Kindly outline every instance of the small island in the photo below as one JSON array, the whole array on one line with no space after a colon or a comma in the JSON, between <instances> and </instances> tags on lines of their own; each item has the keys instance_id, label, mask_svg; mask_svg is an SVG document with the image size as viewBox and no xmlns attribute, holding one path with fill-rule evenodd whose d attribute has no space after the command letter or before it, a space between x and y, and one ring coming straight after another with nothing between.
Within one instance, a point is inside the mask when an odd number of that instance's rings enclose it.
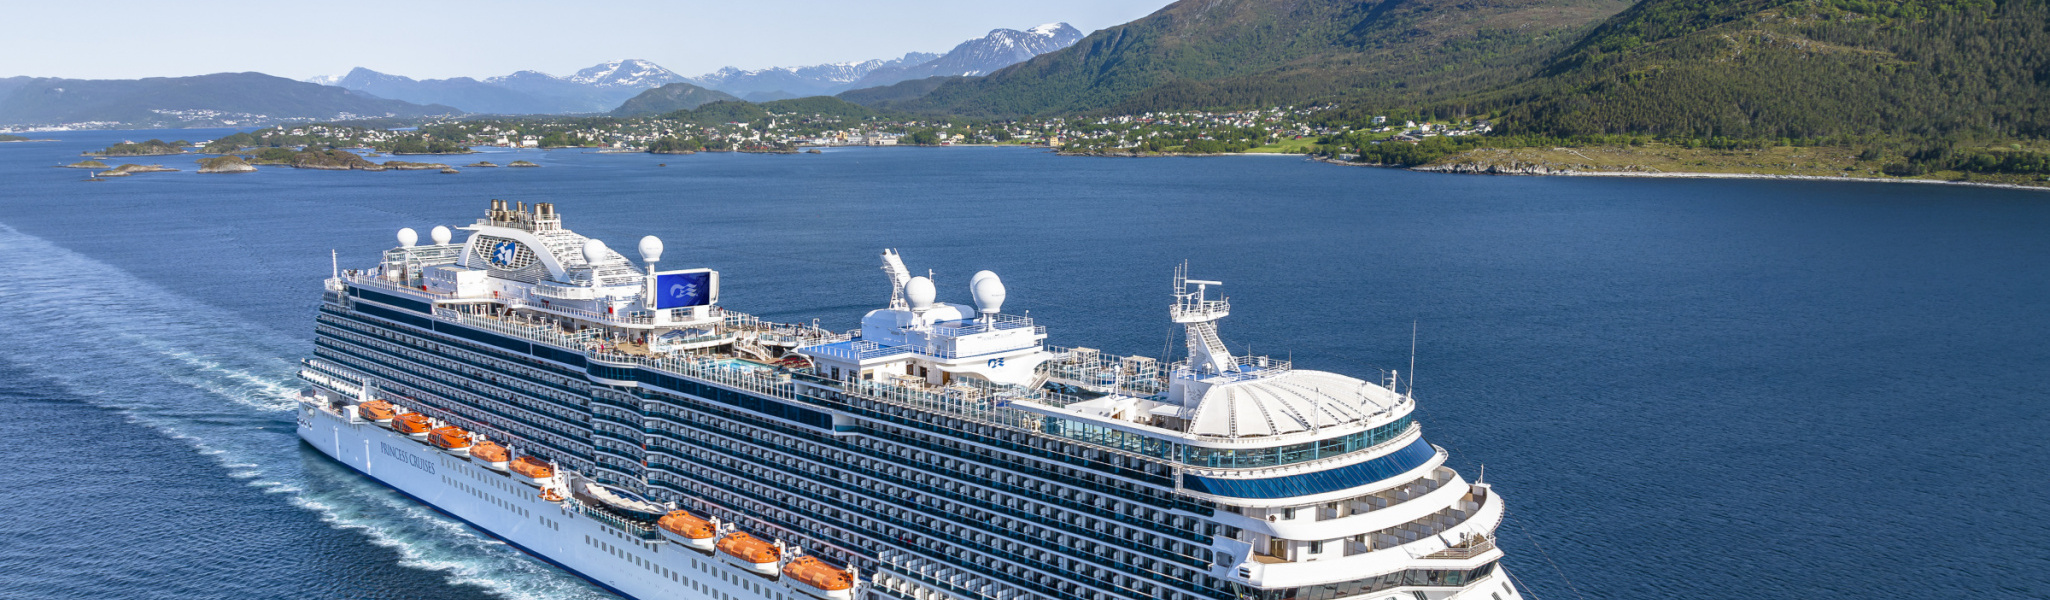
<instances>
[{"instance_id":1,"label":"small island","mask_svg":"<svg viewBox=\"0 0 2050 600\"><path fill-rule=\"evenodd\" d=\"M460 172L460 171L454 168L451 167L447 168L442 168L439 172L443 174L456 174Z\"/></svg>"},{"instance_id":2,"label":"small island","mask_svg":"<svg viewBox=\"0 0 2050 600\"><path fill-rule=\"evenodd\" d=\"M200 159L196 161L202 166L197 172L202 174L223 173L242 173L255 172L257 169L239 156L228 155L217 157Z\"/></svg>"},{"instance_id":3,"label":"small island","mask_svg":"<svg viewBox=\"0 0 2050 600\"><path fill-rule=\"evenodd\" d=\"M136 173L171 172L175 172L179 169L166 167L160 164L147 165L123 164L112 169L96 173L96 177L126 177Z\"/></svg>"},{"instance_id":4,"label":"small island","mask_svg":"<svg viewBox=\"0 0 2050 600\"><path fill-rule=\"evenodd\" d=\"M53 139L34 139L17 135L7 134L0 134L0 143L17 142L43 142L58 141Z\"/></svg>"},{"instance_id":5,"label":"small island","mask_svg":"<svg viewBox=\"0 0 2050 600\"><path fill-rule=\"evenodd\" d=\"M385 169L392 170L443 170L452 168L448 165L439 163L428 163L412 162L393 160L381 164Z\"/></svg>"},{"instance_id":6,"label":"small island","mask_svg":"<svg viewBox=\"0 0 2050 600\"><path fill-rule=\"evenodd\" d=\"M538 167L541 165L525 160L516 160L506 165L509 167Z\"/></svg>"},{"instance_id":7,"label":"small island","mask_svg":"<svg viewBox=\"0 0 2050 600\"><path fill-rule=\"evenodd\" d=\"M85 156L112 157L119 156L154 156L183 154L190 143L183 140L168 142L158 139L152 139L139 143L126 141L112 145L105 149L97 151L88 151L81 154Z\"/></svg>"},{"instance_id":8,"label":"small island","mask_svg":"<svg viewBox=\"0 0 2050 600\"><path fill-rule=\"evenodd\" d=\"M479 161L479 162L464 166L467 168L492 168L499 167L499 165L486 161Z\"/></svg>"},{"instance_id":9,"label":"small island","mask_svg":"<svg viewBox=\"0 0 2050 600\"><path fill-rule=\"evenodd\" d=\"M109 165L103 162L95 160L86 160L62 166L59 167L63 168L86 169L106 169Z\"/></svg>"}]
</instances>

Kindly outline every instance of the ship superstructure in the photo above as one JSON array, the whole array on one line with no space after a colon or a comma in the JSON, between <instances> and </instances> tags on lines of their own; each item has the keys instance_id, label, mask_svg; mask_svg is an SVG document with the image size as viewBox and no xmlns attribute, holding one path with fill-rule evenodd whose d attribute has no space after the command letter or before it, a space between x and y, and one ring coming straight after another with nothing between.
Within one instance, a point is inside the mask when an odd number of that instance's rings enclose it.
<instances>
[{"instance_id":1,"label":"ship superstructure","mask_svg":"<svg viewBox=\"0 0 2050 600\"><path fill-rule=\"evenodd\" d=\"M1168 316L1186 329L1187 357L1170 361L1047 344L1048 331L1027 317L1002 312L1007 289L987 270L967 280L973 306L938 302L933 278L914 275L893 250L881 255L890 295L851 332L769 322L718 306L719 273L708 269L658 270L663 244L651 235L638 245L641 264L563 227L553 206L495 202L459 243L441 226L424 246L409 229L373 269L335 272L322 299L299 420L301 437L340 462L629 598L738 600L1133 599L1378 600L1517 599L1493 540L1505 508L1496 492L1445 467L1446 451L1425 442L1395 372L1373 382L1228 351L1217 329L1231 305L1177 268Z\"/></svg>"}]
</instances>

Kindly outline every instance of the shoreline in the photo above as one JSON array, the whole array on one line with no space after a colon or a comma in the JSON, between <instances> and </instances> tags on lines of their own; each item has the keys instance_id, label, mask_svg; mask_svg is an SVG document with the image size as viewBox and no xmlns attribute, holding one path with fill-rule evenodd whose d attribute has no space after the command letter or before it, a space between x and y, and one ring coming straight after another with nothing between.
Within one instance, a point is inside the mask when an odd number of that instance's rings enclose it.
<instances>
[{"instance_id":1,"label":"shoreline","mask_svg":"<svg viewBox=\"0 0 2050 600\"><path fill-rule=\"evenodd\" d=\"M1824 181L1948 185L2050 192L2050 186L2036 186L2006 183L1900 178L1856 177L1804 175L1781 175L1742 173L1591 171L1560 170L1547 173L1495 173L1491 172L1465 173L1447 170L1423 169L1412 167L1348 162L1312 157L1311 161L1341 166L1402 169L1421 173L1545 177L1549 176L1582 177L1703 179L1753 179L1799 181Z\"/></svg>"}]
</instances>

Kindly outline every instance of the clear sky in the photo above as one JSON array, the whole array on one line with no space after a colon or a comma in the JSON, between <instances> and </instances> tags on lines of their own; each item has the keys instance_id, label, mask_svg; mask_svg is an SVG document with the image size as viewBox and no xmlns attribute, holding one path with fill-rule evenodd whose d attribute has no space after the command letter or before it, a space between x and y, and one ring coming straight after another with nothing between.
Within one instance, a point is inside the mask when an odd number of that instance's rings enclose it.
<instances>
[{"instance_id":1,"label":"clear sky","mask_svg":"<svg viewBox=\"0 0 2050 600\"><path fill-rule=\"evenodd\" d=\"M1021 29L1064 20L1086 33L1136 19L1167 5L1170 0L880 0L858 1L739 0L541 2L530 0L346 0L320 3L230 0L183 2L111 0L79 4L67 2L9 2L0 41L0 78L18 75L102 79L255 71L296 79L341 74L356 66L415 78L488 77L529 69L560 75L612 59L647 59L691 77L726 66L761 68L898 57L909 51L941 52L995 28Z\"/></svg>"}]
</instances>

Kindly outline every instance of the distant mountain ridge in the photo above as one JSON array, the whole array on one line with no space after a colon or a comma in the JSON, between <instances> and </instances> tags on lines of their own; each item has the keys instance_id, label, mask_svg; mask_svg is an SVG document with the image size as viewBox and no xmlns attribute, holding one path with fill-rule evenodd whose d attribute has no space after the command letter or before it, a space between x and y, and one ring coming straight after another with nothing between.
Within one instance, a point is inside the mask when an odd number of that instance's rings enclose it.
<instances>
[{"instance_id":1,"label":"distant mountain ridge","mask_svg":"<svg viewBox=\"0 0 2050 600\"><path fill-rule=\"evenodd\" d=\"M1025 61L1042 54L1066 48L1083 39L1084 33L1064 22L1039 25L1028 30L994 29L986 36L961 43L944 55L920 64L877 68L847 88L858 89L889 85L903 81L940 76L982 76Z\"/></svg>"},{"instance_id":2,"label":"distant mountain ridge","mask_svg":"<svg viewBox=\"0 0 2050 600\"><path fill-rule=\"evenodd\" d=\"M625 59L599 63L564 78L529 70L481 80L465 77L419 80L397 75L386 74L359 67L340 77L315 77L308 81L410 102L444 104L475 113L522 114L597 113L608 111L644 90L689 80L647 60Z\"/></svg>"},{"instance_id":3,"label":"distant mountain ridge","mask_svg":"<svg viewBox=\"0 0 2050 600\"><path fill-rule=\"evenodd\" d=\"M457 108L393 100L337 87L320 85L251 72L119 80L91 80L19 77L0 79L0 124L21 127L74 125L85 123L116 124L126 127L247 126L297 120L334 120L360 118L415 117L460 113Z\"/></svg>"},{"instance_id":4,"label":"distant mountain ridge","mask_svg":"<svg viewBox=\"0 0 2050 600\"><path fill-rule=\"evenodd\" d=\"M770 94L781 94L785 97L800 97L832 94L848 89L873 71L921 64L939 58L939 54L912 52L896 59L824 64L799 67L778 67L750 70L727 67L694 78L699 85L739 96L760 98Z\"/></svg>"}]
</instances>

